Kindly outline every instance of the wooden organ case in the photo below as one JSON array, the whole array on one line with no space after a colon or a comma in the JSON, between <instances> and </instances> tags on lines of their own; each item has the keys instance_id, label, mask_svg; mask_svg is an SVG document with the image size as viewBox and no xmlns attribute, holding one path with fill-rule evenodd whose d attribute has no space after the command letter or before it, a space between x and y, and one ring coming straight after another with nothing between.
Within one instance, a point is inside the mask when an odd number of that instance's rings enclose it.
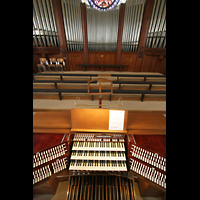
<instances>
[{"instance_id":1,"label":"wooden organ case","mask_svg":"<svg viewBox=\"0 0 200 200\"><path fill-rule=\"evenodd\" d=\"M59 182L51 184L51 180L59 175L62 177L67 177L69 181L66 197L67 200L75 199L116 200L136 200L134 184L134 177L138 177L164 192L166 191L166 157L151 150L135 143L133 135L128 135L127 131L128 111L116 110L124 112L123 128L119 130L111 130L110 125L110 109L71 109L71 130L69 134L65 134L60 143L61 135L58 141L51 144L45 144L41 147L36 147L33 153L33 189L39 185L47 182L54 191Z\"/></svg>"}]
</instances>

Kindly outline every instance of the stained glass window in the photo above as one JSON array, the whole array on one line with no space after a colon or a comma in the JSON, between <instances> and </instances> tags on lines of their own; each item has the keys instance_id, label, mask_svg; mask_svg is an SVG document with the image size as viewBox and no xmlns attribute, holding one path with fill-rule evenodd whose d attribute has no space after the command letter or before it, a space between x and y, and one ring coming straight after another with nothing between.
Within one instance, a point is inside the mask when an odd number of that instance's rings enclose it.
<instances>
[{"instance_id":1,"label":"stained glass window","mask_svg":"<svg viewBox=\"0 0 200 200\"><path fill-rule=\"evenodd\" d=\"M119 0L88 0L88 1L93 8L99 10L108 10L113 8L118 4Z\"/></svg>"}]
</instances>

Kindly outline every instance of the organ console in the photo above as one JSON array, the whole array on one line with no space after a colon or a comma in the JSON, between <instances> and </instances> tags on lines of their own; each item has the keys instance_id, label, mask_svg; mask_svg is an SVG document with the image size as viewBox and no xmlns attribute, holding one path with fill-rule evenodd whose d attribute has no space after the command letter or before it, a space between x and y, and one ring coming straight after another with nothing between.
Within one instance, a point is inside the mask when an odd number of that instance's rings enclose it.
<instances>
[{"instance_id":1,"label":"organ console","mask_svg":"<svg viewBox=\"0 0 200 200\"><path fill-rule=\"evenodd\" d=\"M98 134L94 136L94 134L75 134L73 141L72 149L72 153L70 159L70 163L69 170L73 170L100 171L127 171L126 160L125 150L125 146L124 142L125 142L124 136L116 135L110 136L112 135L106 136L107 135L100 136L102 135Z\"/></svg>"},{"instance_id":2,"label":"organ console","mask_svg":"<svg viewBox=\"0 0 200 200\"><path fill-rule=\"evenodd\" d=\"M125 117L123 130L109 130L109 110L105 109L71 109L71 120L72 126L70 134L65 134L62 139L58 140L53 144L38 148L37 147L33 153L33 188L37 187L40 184L50 180L58 175L69 178L68 192L66 197L68 200L73 199L83 199L83 195L85 195L84 199L136 199L135 195L134 182L135 177L140 178L163 192L166 190L166 156L142 145L136 143L133 135L127 133L126 127L127 125L127 116L128 111L124 112ZM94 112L91 116L91 110L98 110L99 114ZM96 121L98 118L98 126ZM54 134L58 137L59 134Z\"/></svg>"}]
</instances>

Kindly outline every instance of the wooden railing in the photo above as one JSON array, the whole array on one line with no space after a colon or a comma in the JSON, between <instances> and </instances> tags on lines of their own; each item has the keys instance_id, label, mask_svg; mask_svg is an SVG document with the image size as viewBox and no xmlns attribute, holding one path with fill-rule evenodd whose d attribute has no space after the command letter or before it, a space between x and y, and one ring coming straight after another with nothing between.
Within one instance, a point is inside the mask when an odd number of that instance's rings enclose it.
<instances>
[{"instance_id":1,"label":"wooden railing","mask_svg":"<svg viewBox=\"0 0 200 200\"><path fill-rule=\"evenodd\" d=\"M160 85L165 85L166 83L167 82L151 81L146 81L147 76L148 77L163 78L167 76L161 75L141 75L117 74L111 74L111 78L113 76L117 77L117 81L113 81L113 84L119 84L119 89L113 89L113 94L141 94L141 101L145 100L144 99L145 94L166 94L166 90L151 90L153 84ZM62 100L62 96L61 93L83 93L87 94L89 90L85 89L77 89L79 88L73 89L58 89L57 87L57 83L83 83L87 84L89 82L86 80L63 80L62 76L90 76L90 81L93 76L98 76L98 74L75 74L51 73L45 74L47 73L35 73L34 72L33 77L36 75L43 76L60 76L60 80L33 80L33 83L54 83L55 87L55 89L47 89L41 88L33 89L33 92L57 92L59 95L59 99ZM121 89L121 84L149 84L149 86L148 90L127 90ZM119 77L144 77L144 81L121 81L120 82ZM97 89L91 89L92 94L93 93L97 93L100 91ZM110 92L108 90L102 89L102 92ZM96 81L92 82L96 84ZM110 96L110 102L111 100L111 94ZM93 101L93 97L92 95L92 99Z\"/></svg>"}]
</instances>

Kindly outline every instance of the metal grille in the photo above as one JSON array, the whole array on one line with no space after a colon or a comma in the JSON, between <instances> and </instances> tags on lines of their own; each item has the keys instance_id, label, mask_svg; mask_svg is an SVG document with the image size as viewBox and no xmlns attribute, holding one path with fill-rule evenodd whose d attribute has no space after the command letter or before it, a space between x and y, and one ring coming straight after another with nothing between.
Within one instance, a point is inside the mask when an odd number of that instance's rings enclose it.
<instances>
[{"instance_id":1,"label":"metal grille","mask_svg":"<svg viewBox=\"0 0 200 200\"><path fill-rule=\"evenodd\" d=\"M92 9L89 7L87 7L87 24L88 44L88 50L91 51L116 51L117 49L117 41L119 14L119 9L118 7L114 9L107 11L100 11Z\"/></svg>"},{"instance_id":2,"label":"metal grille","mask_svg":"<svg viewBox=\"0 0 200 200\"><path fill-rule=\"evenodd\" d=\"M148 35L146 43L146 48L166 48L166 0L155 0L152 14Z\"/></svg>"},{"instance_id":3,"label":"metal grille","mask_svg":"<svg viewBox=\"0 0 200 200\"><path fill-rule=\"evenodd\" d=\"M82 28L81 15L80 0L61 0L62 11L64 24L66 40L67 44L68 51L83 51L83 43Z\"/></svg>"},{"instance_id":4,"label":"metal grille","mask_svg":"<svg viewBox=\"0 0 200 200\"><path fill-rule=\"evenodd\" d=\"M143 14L144 8L146 1L147 0L128 0L126 4L125 10L124 25L123 29L122 46L121 50L124 51L129 52L133 52L137 51L140 33L141 29Z\"/></svg>"},{"instance_id":5,"label":"metal grille","mask_svg":"<svg viewBox=\"0 0 200 200\"><path fill-rule=\"evenodd\" d=\"M58 47L59 45L59 43L54 15L52 3L52 0L33 0L33 46L36 47L43 47L41 46L50 47Z\"/></svg>"}]
</instances>

